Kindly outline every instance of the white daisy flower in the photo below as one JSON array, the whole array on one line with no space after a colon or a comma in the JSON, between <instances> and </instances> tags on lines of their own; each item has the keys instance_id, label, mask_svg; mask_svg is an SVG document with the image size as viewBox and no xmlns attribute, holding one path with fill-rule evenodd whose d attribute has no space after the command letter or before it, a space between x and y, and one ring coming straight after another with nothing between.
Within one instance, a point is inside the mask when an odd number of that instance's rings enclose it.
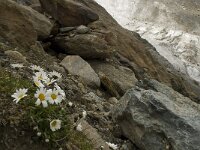
<instances>
[{"instance_id":1,"label":"white daisy flower","mask_svg":"<svg viewBox=\"0 0 200 150\"><path fill-rule=\"evenodd\" d=\"M55 79L56 79L60 80L62 77L63 76L59 73L55 71L51 71L53 72L49 72L49 76Z\"/></svg>"},{"instance_id":2,"label":"white daisy flower","mask_svg":"<svg viewBox=\"0 0 200 150\"><path fill-rule=\"evenodd\" d=\"M35 96L37 99L37 101L35 103L37 106L41 104L44 106L42 107L47 107L48 106L47 99L47 93L45 88L41 88L37 90L35 94Z\"/></svg>"},{"instance_id":3,"label":"white daisy flower","mask_svg":"<svg viewBox=\"0 0 200 150\"><path fill-rule=\"evenodd\" d=\"M48 77L46 72L42 71L38 72L36 72L34 78L37 78L38 80L45 81Z\"/></svg>"},{"instance_id":4,"label":"white daisy flower","mask_svg":"<svg viewBox=\"0 0 200 150\"><path fill-rule=\"evenodd\" d=\"M84 110L82 113L83 118L86 118L87 114L88 113Z\"/></svg>"},{"instance_id":5,"label":"white daisy flower","mask_svg":"<svg viewBox=\"0 0 200 150\"><path fill-rule=\"evenodd\" d=\"M108 145L111 149L116 150L118 149L118 146L117 145L112 143L106 142L107 145L108 143Z\"/></svg>"},{"instance_id":6,"label":"white daisy flower","mask_svg":"<svg viewBox=\"0 0 200 150\"><path fill-rule=\"evenodd\" d=\"M74 105L72 104L74 103L70 102L67 104L71 107Z\"/></svg>"},{"instance_id":7,"label":"white daisy flower","mask_svg":"<svg viewBox=\"0 0 200 150\"><path fill-rule=\"evenodd\" d=\"M55 119L51 121L50 124L50 129L53 131L59 130L61 127L61 120L57 119Z\"/></svg>"},{"instance_id":8,"label":"white daisy flower","mask_svg":"<svg viewBox=\"0 0 200 150\"><path fill-rule=\"evenodd\" d=\"M23 68L24 67L23 64L11 64L11 67L14 68Z\"/></svg>"},{"instance_id":9,"label":"white daisy flower","mask_svg":"<svg viewBox=\"0 0 200 150\"><path fill-rule=\"evenodd\" d=\"M48 78L44 80L44 83L48 86L54 83L55 81L56 83L56 80Z\"/></svg>"},{"instance_id":10,"label":"white daisy flower","mask_svg":"<svg viewBox=\"0 0 200 150\"><path fill-rule=\"evenodd\" d=\"M23 98L28 95L26 94L28 90L29 89L18 89L20 90L16 90L16 91L11 97L15 98L14 99L13 101L15 101L17 103Z\"/></svg>"},{"instance_id":11,"label":"white daisy flower","mask_svg":"<svg viewBox=\"0 0 200 150\"><path fill-rule=\"evenodd\" d=\"M45 142L48 143L49 141L49 139L45 139Z\"/></svg>"},{"instance_id":12,"label":"white daisy flower","mask_svg":"<svg viewBox=\"0 0 200 150\"><path fill-rule=\"evenodd\" d=\"M48 100L50 104L55 104L53 103L58 104L62 101L62 95L59 95L59 91L56 89L51 90L53 89L51 89L47 91L47 94Z\"/></svg>"},{"instance_id":13,"label":"white daisy flower","mask_svg":"<svg viewBox=\"0 0 200 150\"><path fill-rule=\"evenodd\" d=\"M31 65L30 68L30 69L34 71L38 71L41 72L45 70L39 66L35 65Z\"/></svg>"},{"instance_id":14,"label":"white daisy flower","mask_svg":"<svg viewBox=\"0 0 200 150\"><path fill-rule=\"evenodd\" d=\"M76 128L77 131L81 132L83 130L82 127L81 123L79 123Z\"/></svg>"},{"instance_id":15,"label":"white daisy flower","mask_svg":"<svg viewBox=\"0 0 200 150\"><path fill-rule=\"evenodd\" d=\"M59 92L62 96L64 100L66 96L64 91L60 88L61 87L57 85L59 84L55 83L55 87Z\"/></svg>"},{"instance_id":16,"label":"white daisy flower","mask_svg":"<svg viewBox=\"0 0 200 150\"><path fill-rule=\"evenodd\" d=\"M40 137L42 133L41 132L37 132L37 136L39 136Z\"/></svg>"},{"instance_id":17,"label":"white daisy flower","mask_svg":"<svg viewBox=\"0 0 200 150\"><path fill-rule=\"evenodd\" d=\"M44 85L40 80L39 81L37 77L33 77L34 84L38 87L40 88L44 87Z\"/></svg>"},{"instance_id":18,"label":"white daisy flower","mask_svg":"<svg viewBox=\"0 0 200 150\"><path fill-rule=\"evenodd\" d=\"M38 126L36 126L32 129L34 130L38 130Z\"/></svg>"}]
</instances>

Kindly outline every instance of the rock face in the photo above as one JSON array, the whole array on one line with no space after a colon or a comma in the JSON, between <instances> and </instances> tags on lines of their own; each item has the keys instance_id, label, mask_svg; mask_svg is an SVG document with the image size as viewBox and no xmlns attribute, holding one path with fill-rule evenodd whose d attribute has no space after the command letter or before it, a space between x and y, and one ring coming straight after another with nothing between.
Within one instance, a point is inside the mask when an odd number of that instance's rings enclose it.
<instances>
[{"instance_id":1,"label":"rock face","mask_svg":"<svg viewBox=\"0 0 200 150\"><path fill-rule=\"evenodd\" d=\"M71 74L79 76L84 80L85 80L87 84L92 85L100 86L100 80L98 76L88 63L85 61L79 56L68 56L66 57L65 57L63 61L61 63L62 66Z\"/></svg>"},{"instance_id":2,"label":"rock face","mask_svg":"<svg viewBox=\"0 0 200 150\"><path fill-rule=\"evenodd\" d=\"M128 68L121 66L115 66L108 63L96 62L90 63L94 69L99 75L102 83L107 89L113 91L110 93L114 93L112 95L117 97L120 95L122 96L126 91L134 86L137 81L137 80L133 71Z\"/></svg>"},{"instance_id":3,"label":"rock face","mask_svg":"<svg viewBox=\"0 0 200 150\"><path fill-rule=\"evenodd\" d=\"M17 4L17 3L10 0L3 0L5 1L0 1L0 37L3 41L7 41L14 45L16 45L22 47L29 47L35 43L37 39L43 39L48 37L50 33L52 26L52 25L48 19L43 15L35 11L29 7L24 6Z\"/></svg>"},{"instance_id":4,"label":"rock face","mask_svg":"<svg viewBox=\"0 0 200 150\"><path fill-rule=\"evenodd\" d=\"M98 133L95 128L94 128L89 124L85 121L84 120L80 123L82 126L83 133L90 141L91 139L92 144L94 145L94 149L101 149L101 147L104 147L104 150L109 150L109 147L106 143Z\"/></svg>"},{"instance_id":5,"label":"rock face","mask_svg":"<svg viewBox=\"0 0 200 150\"><path fill-rule=\"evenodd\" d=\"M137 66L134 70L138 70L136 68L140 68L142 70L138 73L136 73L138 78L141 79L146 75L170 86L174 89L180 92L186 96L188 96L195 101L200 102L200 95L199 91L200 91L199 85L188 76L183 74L178 71L162 56L156 51L156 49L145 40L142 39L139 35L134 32L129 31L123 28L107 13L105 9L99 6L96 2L92 1L84 1L85 6L86 5L99 15L100 20L89 24L89 27L95 32L106 32L110 31L110 34L106 37L107 42L111 44L113 48L119 52L123 56L127 58L131 61L135 63L135 66ZM82 3L82 0L76 0Z\"/></svg>"},{"instance_id":6,"label":"rock face","mask_svg":"<svg viewBox=\"0 0 200 150\"><path fill-rule=\"evenodd\" d=\"M200 137L200 106L189 99L176 92L170 88L156 81L152 80L148 82L149 89L145 90L141 88L136 87L130 90L121 98L120 103L115 110L112 116L117 120L121 127L125 136L129 138L133 142L140 148L144 150L150 150L148 149L157 150L165 149L176 150L196 150L200 149L200 144L198 140Z\"/></svg>"},{"instance_id":7,"label":"rock face","mask_svg":"<svg viewBox=\"0 0 200 150\"><path fill-rule=\"evenodd\" d=\"M86 25L91 22L95 21L99 19L98 15L86 6L71 0L40 0L42 6L44 10L48 13L63 26L71 26Z\"/></svg>"},{"instance_id":8,"label":"rock face","mask_svg":"<svg viewBox=\"0 0 200 150\"><path fill-rule=\"evenodd\" d=\"M108 57L112 54L114 50L108 45L104 38L104 34L103 36L96 34L77 34L71 37L69 36L56 36L54 45L55 44L67 54L78 55L84 58L90 59L94 59L98 58L103 59Z\"/></svg>"}]
</instances>

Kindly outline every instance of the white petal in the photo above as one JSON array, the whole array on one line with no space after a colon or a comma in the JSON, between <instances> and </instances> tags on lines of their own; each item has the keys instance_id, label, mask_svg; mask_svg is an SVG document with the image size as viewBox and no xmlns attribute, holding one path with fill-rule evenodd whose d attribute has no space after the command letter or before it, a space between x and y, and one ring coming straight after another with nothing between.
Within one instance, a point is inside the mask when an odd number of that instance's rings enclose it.
<instances>
[{"instance_id":1,"label":"white petal","mask_svg":"<svg viewBox=\"0 0 200 150\"><path fill-rule=\"evenodd\" d=\"M74 105L72 104L74 103L70 102L67 104L71 107Z\"/></svg>"},{"instance_id":2,"label":"white petal","mask_svg":"<svg viewBox=\"0 0 200 150\"><path fill-rule=\"evenodd\" d=\"M51 99L48 100L50 104L54 104L55 101Z\"/></svg>"},{"instance_id":3,"label":"white petal","mask_svg":"<svg viewBox=\"0 0 200 150\"><path fill-rule=\"evenodd\" d=\"M51 127L52 132L53 131L55 131L57 130L53 127Z\"/></svg>"},{"instance_id":4,"label":"white petal","mask_svg":"<svg viewBox=\"0 0 200 150\"><path fill-rule=\"evenodd\" d=\"M79 126L76 127L76 130L81 132L83 130L82 127L81 123L77 125Z\"/></svg>"},{"instance_id":5,"label":"white petal","mask_svg":"<svg viewBox=\"0 0 200 150\"><path fill-rule=\"evenodd\" d=\"M37 106L41 104L41 103L40 99L37 99L37 101L35 103Z\"/></svg>"},{"instance_id":6,"label":"white petal","mask_svg":"<svg viewBox=\"0 0 200 150\"><path fill-rule=\"evenodd\" d=\"M48 105L47 101L42 101L42 103L43 107L47 107Z\"/></svg>"},{"instance_id":7,"label":"white petal","mask_svg":"<svg viewBox=\"0 0 200 150\"><path fill-rule=\"evenodd\" d=\"M84 110L82 114L84 119L85 117L86 119L87 114L88 113Z\"/></svg>"}]
</instances>

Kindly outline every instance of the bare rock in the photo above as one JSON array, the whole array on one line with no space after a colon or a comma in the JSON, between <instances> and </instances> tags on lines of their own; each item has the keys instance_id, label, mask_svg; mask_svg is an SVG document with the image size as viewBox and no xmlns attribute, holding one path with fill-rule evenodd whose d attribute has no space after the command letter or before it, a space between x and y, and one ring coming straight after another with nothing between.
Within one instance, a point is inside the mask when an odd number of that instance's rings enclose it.
<instances>
[{"instance_id":1,"label":"bare rock","mask_svg":"<svg viewBox=\"0 0 200 150\"><path fill-rule=\"evenodd\" d=\"M200 137L200 105L183 96L177 92L170 88L154 80L150 80L148 84L150 88L145 90L145 89L137 87L130 89L121 99L119 104L113 112L113 118L115 118L123 130L123 134L139 147L140 149L147 150L151 149L154 150L196 150L200 149L200 144L198 140Z\"/></svg>"},{"instance_id":2,"label":"bare rock","mask_svg":"<svg viewBox=\"0 0 200 150\"><path fill-rule=\"evenodd\" d=\"M64 28L60 28L60 32L64 33L62 32L68 32L75 29L75 27L62 27Z\"/></svg>"},{"instance_id":3,"label":"bare rock","mask_svg":"<svg viewBox=\"0 0 200 150\"><path fill-rule=\"evenodd\" d=\"M61 36L57 36L55 40L55 44L67 54L78 55L84 58L89 59L95 59L97 58L104 59L109 57L113 55L114 49L109 46L105 40L104 34L90 34L86 33L88 34L78 34L71 37L69 36L64 36L66 37Z\"/></svg>"},{"instance_id":4,"label":"bare rock","mask_svg":"<svg viewBox=\"0 0 200 150\"><path fill-rule=\"evenodd\" d=\"M100 72L98 74L102 85L108 92L109 94L116 97L120 97L120 95L117 90L118 89L120 88L118 87L116 87L113 82L112 82L110 78L107 77L104 73Z\"/></svg>"},{"instance_id":5,"label":"bare rock","mask_svg":"<svg viewBox=\"0 0 200 150\"><path fill-rule=\"evenodd\" d=\"M13 1L9 0L2 0L4 1L0 1L0 36L6 41L17 46L24 47L29 47L32 45L34 45L37 39L43 39L48 37L50 33L52 26L51 22L43 15L34 10L29 7L21 5Z\"/></svg>"},{"instance_id":6,"label":"bare rock","mask_svg":"<svg viewBox=\"0 0 200 150\"><path fill-rule=\"evenodd\" d=\"M111 48L107 43L103 34L78 34L71 37L69 36L62 37L64 36L57 36L55 40L55 44L67 54L78 55L84 58L89 59L95 59L97 58L104 59L113 55L114 49Z\"/></svg>"},{"instance_id":7,"label":"bare rock","mask_svg":"<svg viewBox=\"0 0 200 150\"><path fill-rule=\"evenodd\" d=\"M17 51L16 51L9 50L5 51L5 53L8 57L17 62L21 63L25 63L26 61L26 57L24 57L21 53Z\"/></svg>"},{"instance_id":8,"label":"bare rock","mask_svg":"<svg viewBox=\"0 0 200 150\"><path fill-rule=\"evenodd\" d=\"M118 103L120 101L114 97L112 97L108 99L108 102L114 105Z\"/></svg>"},{"instance_id":9,"label":"bare rock","mask_svg":"<svg viewBox=\"0 0 200 150\"><path fill-rule=\"evenodd\" d=\"M83 133L90 141L91 139L92 144L93 144L95 149L101 149L102 146L103 148L103 150L109 150L109 147L106 143L98 133L96 129L91 126L90 124L83 120L82 122L81 120L82 131L83 129Z\"/></svg>"},{"instance_id":10,"label":"bare rock","mask_svg":"<svg viewBox=\"0 0 200 150\"><path fill-rule=\"evenodd\" d=\"M71 26L86 25L91 22L95 21L99 19L98 15L85 5L71 0L40 0L42 6L44 10L48 13L63 26Z\"/></svg>"},{"instance_id":11,"label":"bare rock","mask_svg":"<svg viewBox=\"0 0 200 150\"><path fill-rule=\"evenodd\" d=\"M81 25L77 27L76 30L77 33L82 34L88 33L90 30L91 29L83 25Z\"/></svg>"},{"instance_id":12,"label":"bare rock","mask_svg":"<svg viewBox=\"0 0 200 150\"><path fill-rule=\"evenodd\" d=\"M137 80L133 71L126 67L121 66L117 65L113 65L108 63L98 62L90 62L91 65L97 73L100 73L100 78L106 88L113 87L114 89L112 90L115 90L112 92L116 93L117 92L119 95L115 94L113 96L117 96L122 95L129 89L133 87L137 81ZM108 85L108 84L112 84L113 85ZM107 83L105 82L108 81ZM107 81L106 79L107 77Z\"/></svg>"},{"instance_id":13,"label":"bare rock","mask_svg":"<svg viewBox=\"0 0 200 150\"><path fill-rule=\"evenodd\" d=\"M79 76L87 83L85 84L92 85L100 86L100 80L98 76L89 64L79 56L68 56L66 57L65 57L61 63L62 66L71 74Z\"/></svg>"},{"instance_id":14,"label":"bare rock","mask_svg":"<svg viewBox=\"0 0 200 150\"><path fill-rule=\"evenodd\" d=\"M91 101L97 102L101 102L105 99L101 98L94 93L92 92L90 92L82 96L82 99L87 101L88 102L93 102Z\"/></svg>"},{"instance_id":15,"label":"bare rock","mask_svg":"<svg viewBox=\"0 0 200 150\"><path fill-rule=\"evenodd\" d=\"M41 4L39 3L35 3L37 4L31 4L30 7L40 13L43 13L41 6Z\"/></svg>"}]
</instances>

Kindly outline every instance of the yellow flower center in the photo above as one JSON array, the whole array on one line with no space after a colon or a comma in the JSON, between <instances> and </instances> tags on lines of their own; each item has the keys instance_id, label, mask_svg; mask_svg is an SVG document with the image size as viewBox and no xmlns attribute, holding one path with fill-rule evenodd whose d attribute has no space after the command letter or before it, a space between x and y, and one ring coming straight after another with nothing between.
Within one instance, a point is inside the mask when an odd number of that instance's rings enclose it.
<instances>
[{"instance_id":1,"label":"yellow flower center","mask_svg":"<svg viewBox=\"0 0 200 150\"><path fill-rule=\"evenodd\" d=\"M45 95L41 93L40 93L38 97L41 101L44 101L45 99Z\"/></svg>"},{"instance_id":2,"label":"yellow flower center","mask_svg":"<svg viewBox=\"0 0 200 150\"><path fill-rule=\"evenodd\" d=\"M57 125L57 121L52 121L51 126L54 127Z\"/></svg>"},{"instance_id":3,"label":"yellow flower center","mask_svg":"<svg viewBox=\"0 0 200 150\"><path fill-rule=\"evenodd\" d=\"M37 81L34 82L37 87L41 86L39 85L41 84Z\"/></svg>"},{"instance_id":4,"label":"yellow flower center","mask_svg":"<svg viewBox=\"0 0 200 150\"><path fill-rule=\"evenodd\" d=\"M43 80L42 76L41 74L38 78L38 80Z\"/></svg>"},{"instance_id":5,"label":"yellow flower center","mask_svg":"<svg viewBox=\"0 0 200 150\"><path fill-rule=\"evenodd\" d=\"M54 100L57 99L57 95L55 94L51 94L51 98Z\"/></svg>"},{"instance_id":6,"label":"yellow flower center","mask_svg":"<svg viewBox=\"0 0 200 150\"><path fill-rule=\"evenodd\" d=\"M18 98L21 99L24 97L24 94L20 94Z\"/></svg>"}]
</instances>

